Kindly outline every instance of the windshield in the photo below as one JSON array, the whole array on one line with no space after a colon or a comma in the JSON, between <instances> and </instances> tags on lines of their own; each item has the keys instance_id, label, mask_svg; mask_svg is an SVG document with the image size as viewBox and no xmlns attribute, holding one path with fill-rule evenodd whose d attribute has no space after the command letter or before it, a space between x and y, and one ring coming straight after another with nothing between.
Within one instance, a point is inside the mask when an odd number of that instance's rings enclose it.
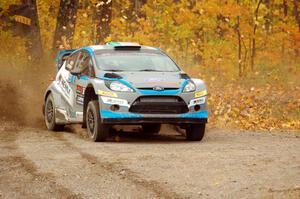
<instances>
[{"instance_id":1,"label":"windshield","mask_svg":"<svg viewBox=\"0 0 300 199\"><path fill-rule=\"evenodd\" d=\"M179 69L175 63L167 56L163 54L159 53L146 52L136 51L112 51L110 52L105 52L96 54L96 59L98 67L102 70L111 71L157 71L172 72L179 71Z\"/></svg>"}]
</instances>

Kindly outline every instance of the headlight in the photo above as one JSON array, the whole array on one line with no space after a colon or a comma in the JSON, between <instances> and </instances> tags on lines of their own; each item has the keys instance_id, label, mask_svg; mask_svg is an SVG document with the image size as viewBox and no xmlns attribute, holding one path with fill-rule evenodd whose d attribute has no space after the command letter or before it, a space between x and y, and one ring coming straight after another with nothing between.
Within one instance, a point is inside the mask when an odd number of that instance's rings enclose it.
<instances>
[{"instance_id":1,"label":"headlight","mask_svg":"<svg viewBox=\"0 0 300 199\"><path fill-rule=\"evenodd\" d=\"M109 88L114 91L127 92L133 92L133 89L132 89L125 85L117 81L114 81L110 83Z\"/></svg>"},{"instance_id":2,"label":"headlight","mask_svg":"<svg viewBox=\"0 0 300 199\"><path fill-rule=\"evenodd\" d=\"M196 90L196 86L192 81L188 81L188 82L185 86L183 90L183 92L194 92Z\"/></svg>"}]
</instances>

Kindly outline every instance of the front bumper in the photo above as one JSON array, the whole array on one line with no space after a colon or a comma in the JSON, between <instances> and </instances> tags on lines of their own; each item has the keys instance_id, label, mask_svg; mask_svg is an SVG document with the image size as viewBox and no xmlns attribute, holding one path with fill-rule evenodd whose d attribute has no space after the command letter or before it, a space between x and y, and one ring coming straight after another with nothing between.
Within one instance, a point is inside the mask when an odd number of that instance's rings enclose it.
<instances>
[{"instance_id":1,"label":"front bumper","mask_svg":"<svg viewBox=\"0 0 300 199\"><path fill-rule=\"evenodd\" d=\"M196 124L207 123L207 118L104 118L102 120L104 124L118 124L123 125L127 124L130 125L135 125L147 123L153 123L158 124L156 123L163 124Z\"/></svg>"},{"instance_id":2,"label":"front bumper","mask_svg":"<svg viewBox=\"0 0 300 199\"><path fill-rule=\"evenodd\" d=\"M207 101L207 96L202 96L195 97L195 93L180 93L180 90L151 91L145 90L139 90L139 92L129 93L121 92L117 93L117 97L113 97L101 96L99 98L100 115L102 123L107 124L138 124L149 123L172 124L193 124L206 123L208 118ZM177 97L182 99L186 105L188 110L175 109L179 107L180 103L176 103L172 104L172 101L164 101L166 96L166 98L170 97L173 98ZM145 102L135 103L138 99L143 97L144 98L150 97L150 98L154 97L163 98L161 100L166 107L162 107L162 105L157 103L161 101L149 100L148 98ZM111 106L115 104L120 105L119 110L115 111L111 110ZM146 106L151 111L147 111L147 109L138 107L138 105L142 106ZM196 104L201 107L198 111L194 108ZM204 100L197 102L193 102L201 97ZM133 109L133 107L142 109L142 111ZM167 110L173 110L171 111L165 111ZM162 109L158 111L157 109ZM153 103L153 106L150 105Z\"/></svg>"},{"instance_id":3,"label":"front bumper","mask_svg":"<svg viewBox=\"0 0 300 199\"><path fill-rule=\"evenodd\" d=\"M107 124L137 124L150 123L171 124L194 124L207 123L208 114L207 110L192 113L178 114L165 114L161 115L155 114L147 114L125 113L120 113L106 110L102 110L100 111L101 119L102 123Z\"/></svg>"}]
</instances>

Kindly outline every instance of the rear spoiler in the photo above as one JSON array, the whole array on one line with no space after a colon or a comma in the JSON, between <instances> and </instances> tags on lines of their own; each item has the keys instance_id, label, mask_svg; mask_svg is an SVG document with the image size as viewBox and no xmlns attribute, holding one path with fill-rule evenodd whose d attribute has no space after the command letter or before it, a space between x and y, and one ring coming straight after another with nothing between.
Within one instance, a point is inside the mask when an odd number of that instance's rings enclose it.
<instances>
[{"instance_id":1,"label":"rear spoiler","mask_svg":"<svg viewBox=\"0 0 300 199\"><path fill-rule=\"evenodd\" d=\"M60 69L64 62L68 57L69 55L73 53L76 49L71 49L67 50L63 50L58 52L56 58L56 67L57 71Z\"/></svg>"}]
</instances>

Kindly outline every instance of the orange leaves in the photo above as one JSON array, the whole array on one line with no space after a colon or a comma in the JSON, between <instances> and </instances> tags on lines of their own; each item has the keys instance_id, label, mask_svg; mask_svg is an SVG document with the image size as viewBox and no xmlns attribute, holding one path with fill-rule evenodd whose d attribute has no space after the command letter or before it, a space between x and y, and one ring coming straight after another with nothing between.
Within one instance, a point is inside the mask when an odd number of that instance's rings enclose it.
<instances>
[{"instance_id":1,"label":"orange leaves","mask_svg":"<svg viewBox=\"0 0 300 199\"><path fill-rule=\"evenodd\" d=\"M209 101L209 106L211 111L210 118L210 123L213 125L218 127L227 126L235 127L245 129L264 130L285 129L300 129L300 87L286 88L279 86L263 86L258 88L254 87L240 86L235 86L240 84L235 81L228 84L223 84L221 88L216 84L209 81L210 94Z\"/></svg>"}]
</instances>

